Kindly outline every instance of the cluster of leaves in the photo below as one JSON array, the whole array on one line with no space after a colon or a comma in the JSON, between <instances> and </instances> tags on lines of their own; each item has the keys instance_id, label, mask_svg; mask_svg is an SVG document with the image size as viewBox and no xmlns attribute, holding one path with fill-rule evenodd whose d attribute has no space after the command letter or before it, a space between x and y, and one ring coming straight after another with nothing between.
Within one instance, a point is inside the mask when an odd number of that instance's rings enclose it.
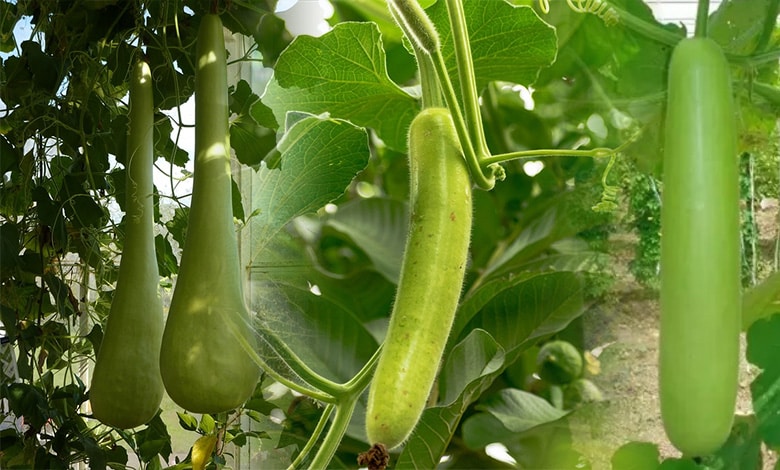
<instances>
[{"instance_id":1,"label":"cluster of leaves","mask_svg":"<svg viewBox=\"0 0 780 470\"><path fill-rule=\"evenodd\" d=\"M108 208L123 201L127 73L140 44L153 69L157 114L155 150L172 177L186 167L189 156L171 136L177 108L192 95L194 39L204 2L0 2L0 48L10 53L0 67L0 97L7 107L0 119L0 208L0 319L19 354L20 383L1 386L16 416L42 416L25 434L4 431L2 445L23 466L40 452L52 468L88 459L92 468L128 462L120 442L153 469L172 457L171 437L160 416L135 433L96 427L81 410L88 393L72 366L90 358L99 344L116 274L115 256L122 248L122 224ZM343 383L355 376L374 354L383 336L398 277L408 215L407 127L419 109L415 61L382 2L333 1L332 30L321 37L300 36L291 43L271 1L231 1L220 7L225 27L252 40L244 59L259 55L275 73L263 92L244 80L231 89L231 144L242 170L234 187L234 209L249 270L250 304L257 313L258 357L284 378L312 391L318 388L295 369L300 362L324 378ZM393 466L434 468L445 455L451 467L491 468L503 465L485 452L487 444L501 442L520 466L531 468L586 468L585 458L571 448L570 412L541 398L533 380L536 345L568 327L593 301L609 260L604 251L613 216L590 210L598 200L604 163L591 158L545 157L541 171L530 177L521 160L506 163L507 178L492 191L475 193L475 219L466 285L431 405ZM629 27L608 27L597 17L557 7L543 20L521 1L464 2L488 143L493 154L531 149L617 146L641 128L643 134L627 152L630 162L647 173L657 172L667 60L674 41L658 42ZM237 413L199 418L179 412L179 425L198 439L179 468L208 453L211 467L226 464L226 442L241 447L249 439L261 439L275 450L250 457L270 466L286 465L304 448L326 410L313 400L295 396L264 379L252 399ZM176 244L183 244L188 209L182 203L170 218L155 214L163 232L156 238L161 275L174 278L177 270ZM334 457L334 465L352 467L366 446L363 424L364 403L359 402ZM667 39L683 37L680 27L659 25L641 0L614 0L614 4ZM435 1L426 9L443 37L443 54L453 78L457 76L445 2ZM15 45L12 24L29 17L37 32L31 40ZM96 281L96 301L71 285L87 285L88 273ZM53 370L67 375L62 387L46 385ZM715 14L722 24L746 14L739 10ZM754 50L728 49L733 54L750 54L769 42L752 38ZM744 44L745 37L720 36L721 42ZM534 86L533 105L519 93Z\"/></svg>"},{"instance_id":2,"label":"cluster of leaves","mask_svg":"<svg viewBox=\"0 0 780 470\"><path fill-rule=\"evenodd\" d=\"M4 336L17 357L10 382L4 377L0 392L14 416L24 417L24 423L2 430L2 466L10 468L62 468L88 460L92 468L128 463L127 448L135 452L139 461L158 466L171 455L170 437L160 416L136 433L118 433L85 419L88 389L80 380L80 368L92 361L102 338L102 325L108 310L117 273L116 255L122 251L123 223L115 208L124 208L124 169L127 122L126 100L130 67L142 49L155 75L154 92L156 105L155 151L162 165L183 169L190 158L171 134L176 114L163 114L190 99L194 83L193 42L205 5L201 2L128 2L58 1L20 2L0 1L1 34L0 99L5 106L0 112L0 317ZM275 1L246 3L229 1L220 12L226 26L235 33L251 37L265 64L271 65L290 39L281 20L273 14ZM244 156L248 147L271 150L275 133L258 125L242 107L247 96L245 83L231 91L235 121L232 128L239 156ZM174 276L178 268L171 242L183 242L187 207L180 207L156 241L161 274ZM162 222L158 197L155 219ZM29 39L20 37L26 29L31 31ZM162 195L176 202L177 194ZM263 157L253 152L251 158Z\"/></svg>"}]
</instances>

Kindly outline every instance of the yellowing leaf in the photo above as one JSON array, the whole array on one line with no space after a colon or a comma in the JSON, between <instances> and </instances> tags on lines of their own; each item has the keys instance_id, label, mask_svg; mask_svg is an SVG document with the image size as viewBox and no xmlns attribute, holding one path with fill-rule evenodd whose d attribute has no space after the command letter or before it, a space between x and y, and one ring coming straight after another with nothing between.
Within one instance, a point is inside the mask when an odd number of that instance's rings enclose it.
<instances>
[{"instance_id":1,"label":"yellowing leaf","mask_svg":"<svg viewBox=\"0 0 780 470\"><path fill-rule=\"evenodd\" d=\"M206 435L199 438L194 444L192 448L191 458L193 470L203 470L210 459L215 447L217 440L217 435Z\"/></svg>"}]
</instances>

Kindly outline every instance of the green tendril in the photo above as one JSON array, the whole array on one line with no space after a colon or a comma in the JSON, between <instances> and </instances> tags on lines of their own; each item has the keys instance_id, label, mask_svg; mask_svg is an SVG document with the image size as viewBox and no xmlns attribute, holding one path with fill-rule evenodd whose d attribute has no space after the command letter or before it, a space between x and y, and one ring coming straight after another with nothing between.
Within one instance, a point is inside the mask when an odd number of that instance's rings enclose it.
<instances>
[{"instance_id":1,"label":"green tendril","mask_svg":"<svg viewBox=\"0 0 780 470\"><path fill-rule=\"evenodd\" d=\"M619 186L610 185L607 181L609 173L611 170L616 160L617 153L612 152L609 160L601 178L602 189L601 200L591 208L595 212L611 212L617 209L618 205L618 198L620 190Z\"/></svg>"}]
</instances>

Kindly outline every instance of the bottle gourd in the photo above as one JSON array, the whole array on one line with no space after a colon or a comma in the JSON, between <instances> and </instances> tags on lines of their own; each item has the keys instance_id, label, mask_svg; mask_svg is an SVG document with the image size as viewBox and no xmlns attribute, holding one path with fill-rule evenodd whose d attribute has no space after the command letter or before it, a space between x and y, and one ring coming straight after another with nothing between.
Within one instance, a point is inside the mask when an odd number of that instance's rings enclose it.
<instances>
[{"instance_id":1,"label":"bottle gourd","mask_svg":"<svg viewBox=\"0 0 780 470\"><path fill-rule=\"evenodd\" d=\"M716 43L706 38L683 39L674 49L669 68L668 95L663 172L661 259L659 374L661 410L665 430L671 442L686 455L703 456L716 450L727 440L733 420L738 382L740 316L740 255L739 180L736 141L736 126L729 67L722 51Z\"/></svg>"},{"instance_id":2,"label":"bottle gourd","mask_svg":"<svg viewBox=\"0 0 780 470\"><path fill-rule=\"evenodd\" d=\"M195 155L193 188L188 225L178 276L163 336L160 361L162 375L167 392L178 405L192 412L203 413L216 413L236 408L250 397L259 378L260 370L244 348L255 347L255 339L243 293L242 279L232 209L226 60L222 23L217 15L205 15L202 20L197 39L197 52L195 94Z\"/></svg>"},{"instance_id":3,"label":"bottle gourd","mask_svg":"<svg viewBox=\"0 0 780 470\"><path fill-rule=\"evenodd\" d=\"M409 135L411 218L398 287L388 330L375 374L369 389L366 423L367 436L371 444L382 444L391 449L403 443L419 421L433 386L459 301L467 262L472 220L472 186L465 160L461 153L449 110L441 108L425 108L412 122Z\"/></svg>"},{"instance_id":4,"label":"bottle gourd","mask_svg":"<svg viewBox=\"0 0 780 470\"><path fill-rule=\"evenodd\" d=\"M159 365L159 356L163 327L163 308L159 290L159 275L155 251L153 224L153 114L152 79L149 66L140 60L134 65L130 85L129 133L127 140L125 236L117 283L102 342L98 354L90 388L90 399L93 415L105 424L121 428L130 428L142 425L154 417L159 408L164 390Z\"/></svg>"}]
</instances>

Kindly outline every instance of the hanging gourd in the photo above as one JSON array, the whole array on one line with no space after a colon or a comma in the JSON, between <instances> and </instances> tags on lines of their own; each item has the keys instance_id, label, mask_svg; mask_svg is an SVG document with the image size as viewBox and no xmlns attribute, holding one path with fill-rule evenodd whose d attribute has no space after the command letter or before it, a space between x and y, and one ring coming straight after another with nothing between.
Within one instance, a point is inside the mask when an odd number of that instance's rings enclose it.
<instances>
[{"instance_id":1,"label":"hanging gourd","mask_svg":"<svg viewBox=\"0 0 780 470\"><path fill-rule=\"evenodd\" d=\"M159 367L159 353L164 324L162 303L159 292L159 275L155 251L153 224L153 105L151 75L147 62L139 61L133 68L130 89L129 132L127 143L125 236L117 283L102 342L99 350L91 383L90 398L93 415L105 424L121 428L130 428L142 425L152 419L158 411L164 390Z\"/></svg>"},{"instance_id":2,"label":"hanging gourd","mask_svg":"<svg viewBox=\"0 0 780 470\"><path fill-rule=\"evenodd\" d=\"M168 394L180 406L192 412L203 413L216 413L236 408L250 397L259 378L259 368L248 355L247 348L254 348L255 342L250 315L244 298L242 280L232 208L232 184L229 152L227 75L223 28L220 18L215 15L206 15L201 22L197 40L195 95L195 155L193 187L188 226L177 280L163 336L160 363L163 380Z\"/></svg>"}]
</instances>

